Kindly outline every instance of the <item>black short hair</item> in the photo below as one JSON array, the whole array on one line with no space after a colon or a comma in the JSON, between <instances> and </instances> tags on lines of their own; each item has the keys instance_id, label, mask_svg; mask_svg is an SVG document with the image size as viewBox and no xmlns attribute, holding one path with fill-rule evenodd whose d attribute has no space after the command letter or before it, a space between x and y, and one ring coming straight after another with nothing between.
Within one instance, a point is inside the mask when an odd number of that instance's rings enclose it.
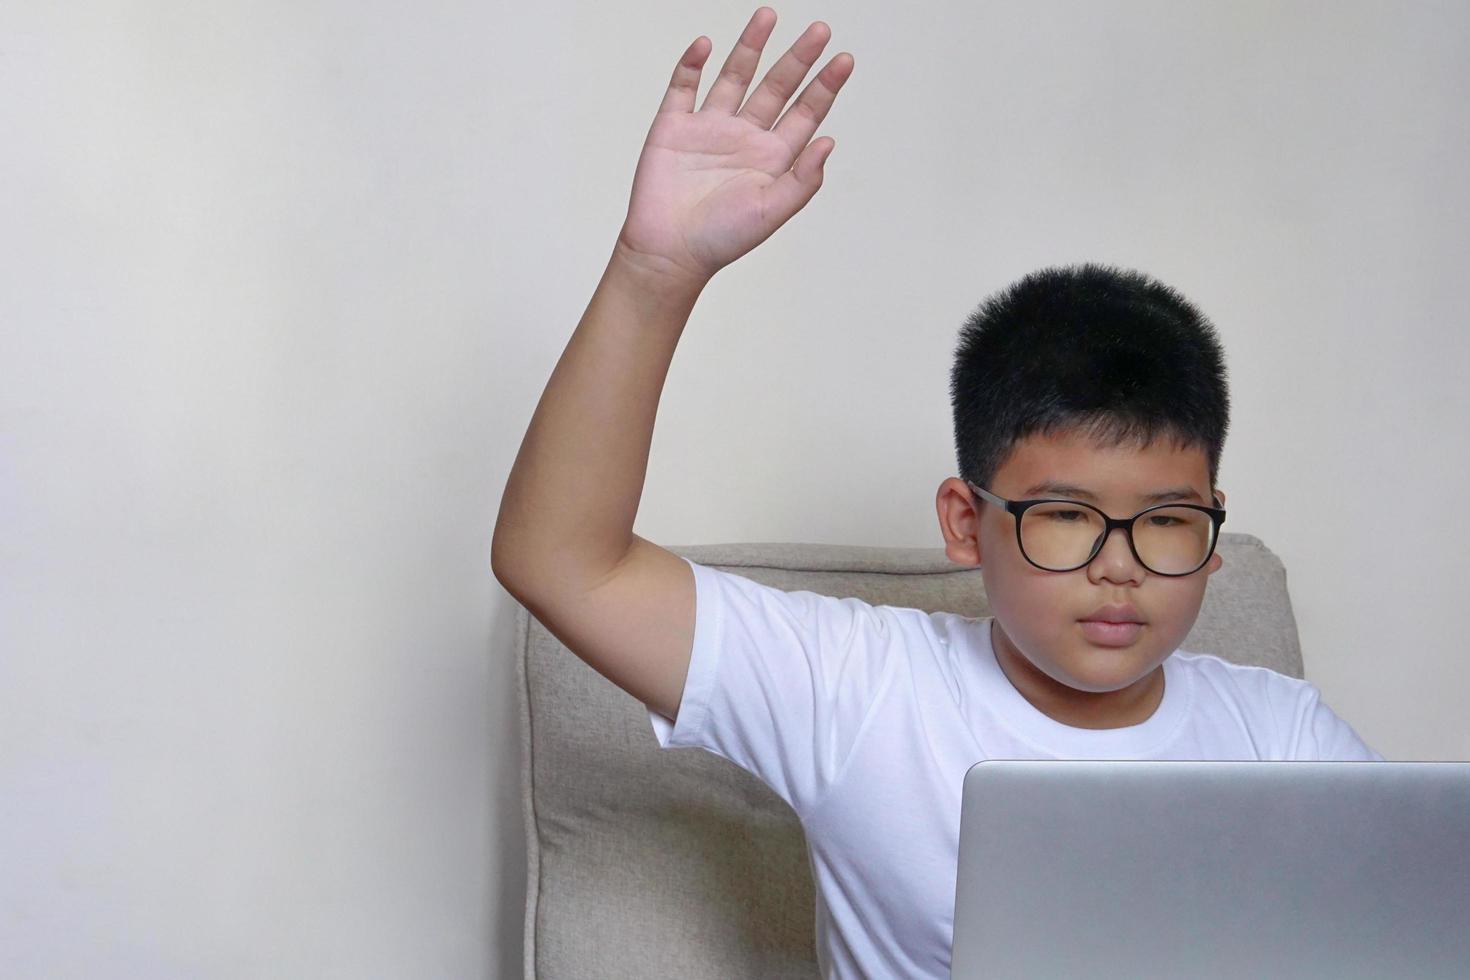
<instances>
[{"instance_id":1,"label":"black short hair","mask_svg":"<svg viewBox=\"0 0 1470 980\"><path fill-rule=\"evenodd\" d=\"M1228 423L1229 401L1223 354L1215 330L1199 310L1172 288L1139 272L1091 263L1037 270L982 302L961 328L951 375L951 397L959 475L985 488L1020 439L1075 428L1104 445L1149 444L1157 438L1171 438L1178 446L1203 448L1209 459L1210 489L1213 493Z\"/></svg>"}]
</instances>

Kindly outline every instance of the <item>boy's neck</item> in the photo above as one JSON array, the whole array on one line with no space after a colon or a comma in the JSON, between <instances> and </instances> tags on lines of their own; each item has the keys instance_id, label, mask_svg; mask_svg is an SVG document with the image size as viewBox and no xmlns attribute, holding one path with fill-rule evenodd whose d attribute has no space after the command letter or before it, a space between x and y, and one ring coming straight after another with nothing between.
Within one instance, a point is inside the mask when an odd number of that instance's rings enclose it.
<instances>
[{"instance_id":1,"label":"boy's neck","mask_svg":"<svg viewBox=\"0 0 1470 980\"><path fill-rule=\"evenodd\" d=\"M1161 704L1165 687L1164 670L1162 664L1129 686L1116 691L1095 693L1074 689L1058 682L1040 670L1016 649L997 621L992 620L991 640L997 663L1014 688L1037 710L1061 724L1082 729L1100 730L1130 727L1147 721Z\"/></svg>"}]
</instances>

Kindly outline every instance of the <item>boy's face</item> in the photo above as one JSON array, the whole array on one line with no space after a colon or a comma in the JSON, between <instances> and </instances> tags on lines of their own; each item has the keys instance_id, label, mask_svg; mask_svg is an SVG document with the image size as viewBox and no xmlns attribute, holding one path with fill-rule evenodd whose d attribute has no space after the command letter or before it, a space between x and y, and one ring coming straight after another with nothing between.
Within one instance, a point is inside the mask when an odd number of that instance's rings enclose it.
<instances>
[{"instance_id":1,"label":"boy's face","mask_svg":"<svg viewBox=\"0 0 1470 980\"><path fill-rule=\"evenodd\" d=\"M1178 647L1196 620L1209 576L1222 565L1218 553L1198 572L1178 578L1148 572L1134 557L1123 532L1113 531L1089 566L1069 572L1049 572L1031 565L1020 552L1013 515L972 495L963 480L951 477L941 485L937 503L948 556L957 563L980 566L995 621L992 637L998 661L1016 688L1044 713L1075 727L1107 728L1140 723L1152 713L1162 695L1161 663ZM1147 497L1167 490L1186 489L1197 495L1178 502L1212 506L1207 454L1199 448L1179 449L1167 438L1145 446L1103 447L1074 431L1033 436L1018 443L986 489L1008 500L1056 496L1090 503L1114 518L1128 518L1150 505ZM1082 623L1104 606L1129 606L1142 623L1135 636L1107 639ZM1046 485L1065 485L1079 490L1062 493Z\"/></svg>"}]
</instances>

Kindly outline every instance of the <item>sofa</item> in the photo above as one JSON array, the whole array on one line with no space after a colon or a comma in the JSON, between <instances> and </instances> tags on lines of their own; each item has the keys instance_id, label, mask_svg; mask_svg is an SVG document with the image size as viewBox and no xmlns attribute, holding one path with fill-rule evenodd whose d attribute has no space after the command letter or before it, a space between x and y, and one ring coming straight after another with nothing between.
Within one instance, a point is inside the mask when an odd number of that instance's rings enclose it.
<instances>
[{"instance_id":1,"label":"sofa","mask_svg":"<svg viewBox=\"0 0 1470 980\"><path fill-rule=\"evenodd\" d=\"M815 978L814 890L802 828L790 808L754 776L699 748L659 749L643 705L589 668L521 607L517 619L516 656L528 870L524 925L525 977L552 980L591 978ZM989 614L980 571L951 563L942 550L789 543L672 546L675 554L786 590L802 589L881 604L983 617ZM1199 618L1182 647L1302 677L1301 654L1282 563L1259 539L1243 533L1222 533L1218 548L1224 566L1211 578Z\"/></svg>"}]
</instances>

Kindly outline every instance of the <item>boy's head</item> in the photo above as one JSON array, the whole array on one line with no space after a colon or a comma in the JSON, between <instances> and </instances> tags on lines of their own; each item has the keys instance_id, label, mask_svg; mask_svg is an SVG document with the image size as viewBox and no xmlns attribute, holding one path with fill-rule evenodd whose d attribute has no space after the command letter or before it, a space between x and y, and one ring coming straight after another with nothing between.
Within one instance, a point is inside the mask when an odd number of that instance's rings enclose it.
<instances>
[{"instance_id":1,"label":"boy's head","mask_svg":"<svg viewBox=\"0 0 1470 980\"><path fill-rule=\"evenodd\" d=\"M971 491L970 483L1008 501L1055 497L1091 504L1108 517L1124 519L1162 501L1222 508L1224 495L1214 486L1228 423L1228 394L1222 352L1211 324L1176 291L1139 273L1090 264L1037 271L986 300L965 323L956 348L951 393L960 477L943 481L937 503L950 559L981 567L997 626L996 653L1010 676L1023 671L1034 695L1044 698L1124 692L1115 702L1162 691L1157 667L1180 643L1197 617L1207 576L1220 566L1219 556L1187 575L1151 553L1145 543L1141 562L1121 530L1110 531L1090 564L1067 571L1042 570L1027 558L1046 532L1037 515L1074 536L1082 523L1101 533L1100 514L1054 506L1029 512L1026 553L1022 552L1017 516ZM1152 513L1134 526L1135 536L1188 533L1176 518L1190 518L1211 543L1218 524L1204 512ZM1089 618L1135 619L1141 626L1112 628L1083 624Z\"/></svg>"}]
</instances>

